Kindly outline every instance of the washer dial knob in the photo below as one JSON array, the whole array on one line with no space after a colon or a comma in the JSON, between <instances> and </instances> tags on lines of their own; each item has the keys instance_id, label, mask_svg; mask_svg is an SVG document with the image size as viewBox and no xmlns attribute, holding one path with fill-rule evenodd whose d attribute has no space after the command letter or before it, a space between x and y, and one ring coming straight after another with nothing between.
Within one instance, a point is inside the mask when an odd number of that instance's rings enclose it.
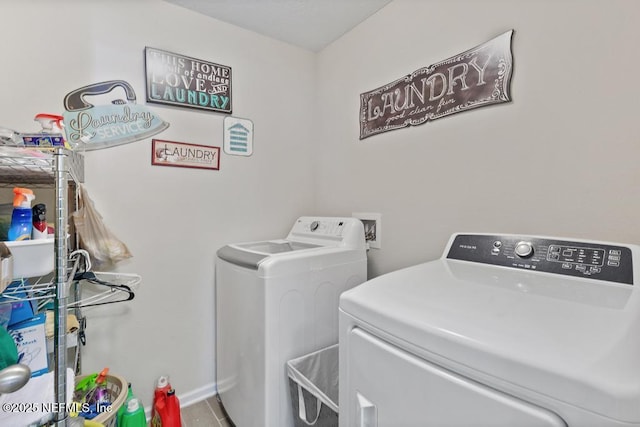
<instances>
[{"instance_id":1,"label":"washer dial knob","mask_svg":"<svg viewBox=\"0 0 640 427\"><path fill-rule=\"evenodd\" d=\"M533 255L534 251L532 244L529 242L523 241L521 241L516 244L514 253L521 258L527 258Z\"/></svg>"},{"instance_id":2,"label":"washer dial knob","mask_svg":"<svg viewBox=\"0 0 640 427\"><path fill-rule=\"evenodd\" d=\"M319 221L313 221L310 225L310 231L314 232L315 231L317 230L320 224Z\"/></svg>"}]
</instances>

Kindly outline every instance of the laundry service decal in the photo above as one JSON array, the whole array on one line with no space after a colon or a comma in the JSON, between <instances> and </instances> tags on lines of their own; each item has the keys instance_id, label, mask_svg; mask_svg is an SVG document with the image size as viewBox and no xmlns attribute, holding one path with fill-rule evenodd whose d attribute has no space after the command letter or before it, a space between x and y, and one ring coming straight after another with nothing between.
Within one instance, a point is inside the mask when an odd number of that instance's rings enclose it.
<instances>
[{"instance_id":1,"label":"laundry service decal","mask_svg":"<svg viewBox=\"0 0 640 427\"><path fill-rule=\"evenodd\" d=\"M463 111L488 105L510 101L510 84L512 69L511 39L513 34L512 29L481 45L428 67L420 69L406 76L372 91L361 94L360 115L360 139L391 130L420 124Z\"/></svg>"},{"instance_id":2,"label":"laundry service decal","mask_svg":"<svg viewBox=\"0 0 640 427\"><path fill-rule=\"evenodd\" d=\"M64 99L65 111L63 115L68 144L74 149L83 150L92 150L101 149L141 140L157 134L169 127L169 123L165 122L156 114L145 106L137 104L134 88L127 82L123 80L111 80L91 84L77 89L67 94Z\"/></svg>"}]
</instances>

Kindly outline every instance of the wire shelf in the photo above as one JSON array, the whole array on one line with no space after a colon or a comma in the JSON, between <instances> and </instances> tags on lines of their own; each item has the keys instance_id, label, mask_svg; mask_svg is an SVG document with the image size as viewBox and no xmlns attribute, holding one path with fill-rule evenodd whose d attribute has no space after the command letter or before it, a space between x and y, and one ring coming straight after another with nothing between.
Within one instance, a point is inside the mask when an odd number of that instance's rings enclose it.
<instances>
[{"instance_id":1,"label":"wire shelf","mask_svg":"<svg viewBox=\"0 0 640 427\"><path fill-rule=\"evenodd\" d=\"M23 280L19 285L12 286L0 294L3 300L2 303L26 301L35 300L33 301L49 300L55 298L56 288L54 283L50 282L31 284L27 280Z\"/></svg>"},{"instance_id":2,"label":"wire shelf","mask_svg":"<svg viewBox=\"0 0 640 427\"><path fill-rule=\"evenodd\" d=\"M35 186L50 186L55 182L54 167L54 150L50 148L26 148L18 147L0 146L0 187L6 187L13 186L17 183L25 184ZM67 172L71 175L73 181L78 182L84 182L84 167L83 156L81 153L72 151L65 151L68 157L68 168Z\"/></svg>"}]
</instances>

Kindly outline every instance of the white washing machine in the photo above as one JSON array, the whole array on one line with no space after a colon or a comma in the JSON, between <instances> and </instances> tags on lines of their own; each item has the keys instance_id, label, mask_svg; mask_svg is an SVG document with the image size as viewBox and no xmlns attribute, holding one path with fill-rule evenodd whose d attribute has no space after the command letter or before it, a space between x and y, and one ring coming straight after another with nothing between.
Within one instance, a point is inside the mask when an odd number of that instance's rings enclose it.
<instances>
[{"instance_id":1,"label":"white washing machine","mask_svg":"<svg viewBox=\"0 0 640 427\"><path fill-rule=\"evenodd\" d=\"M640 291L636 282L640 273L634 261L640 257L639 246L530 236L459 234L453 235L440 259L383 275L342 294L340 301L339 417L341 427L601 427L640 426Z\"/></svg>"},{"instance_id":2,"label":"white washing machine","mask_svg":"<svg viewBox=\"0 0 640 427\"><path fill-rule=\"evenodd\" d=\"M294 224L286 239L235 244L218 249L216 261L216 375L218 392L225 410L237 427L294 427L286 368L287 361L338 342L338 304L340 293L366 281L367 262L363 224L359 219L351 218L301 217Z\"/></svg>"}]
</instances>

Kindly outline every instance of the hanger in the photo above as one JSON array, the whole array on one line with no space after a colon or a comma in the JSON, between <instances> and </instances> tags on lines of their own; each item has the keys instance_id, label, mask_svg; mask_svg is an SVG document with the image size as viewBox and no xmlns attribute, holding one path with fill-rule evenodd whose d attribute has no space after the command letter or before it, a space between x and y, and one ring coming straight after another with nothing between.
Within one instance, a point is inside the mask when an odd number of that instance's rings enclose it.
<instances>
[{"instance_id":1,"label":"hanger","mask_svg":"<svg viewBox=\"0 0 640 427\"><path fill-rule=\"evenodd\" d=\"M117 303L127 301L134 299L135 294L132 288L136 286L141 281L141 277L135 274L115 273L85 271L74 274L74 281L78 283L84 281L108 288L96 294L69 304L72 307L87 307ZM128 279L127 284L117 284L104 279L110 276L119 279L125 278ZM115 295L118 299L114 300Z\"/></svg>"},{"instance_id":2,"label":"hanger","mask_svg":"<svg viewBox=\"0 0 640 427\"><path fill-rule=\"evenodd\" d=\"M135 296L134 289L141 281L141 276L136 274L101 272L97 272L91 271L92 267L91 261L89 253L85 250L80 249L71 253L69 257L73 260L78 268L74 270L73 281L77 283L84 281L97 285L106 287L107 289L94 295L79 300L69 304L70 308L86 307L116 303L133 300ZM113 300L114 295L118 295L118 299ZM120 299L121 293L127 294Z\"/></svg>"}]
</instances>

